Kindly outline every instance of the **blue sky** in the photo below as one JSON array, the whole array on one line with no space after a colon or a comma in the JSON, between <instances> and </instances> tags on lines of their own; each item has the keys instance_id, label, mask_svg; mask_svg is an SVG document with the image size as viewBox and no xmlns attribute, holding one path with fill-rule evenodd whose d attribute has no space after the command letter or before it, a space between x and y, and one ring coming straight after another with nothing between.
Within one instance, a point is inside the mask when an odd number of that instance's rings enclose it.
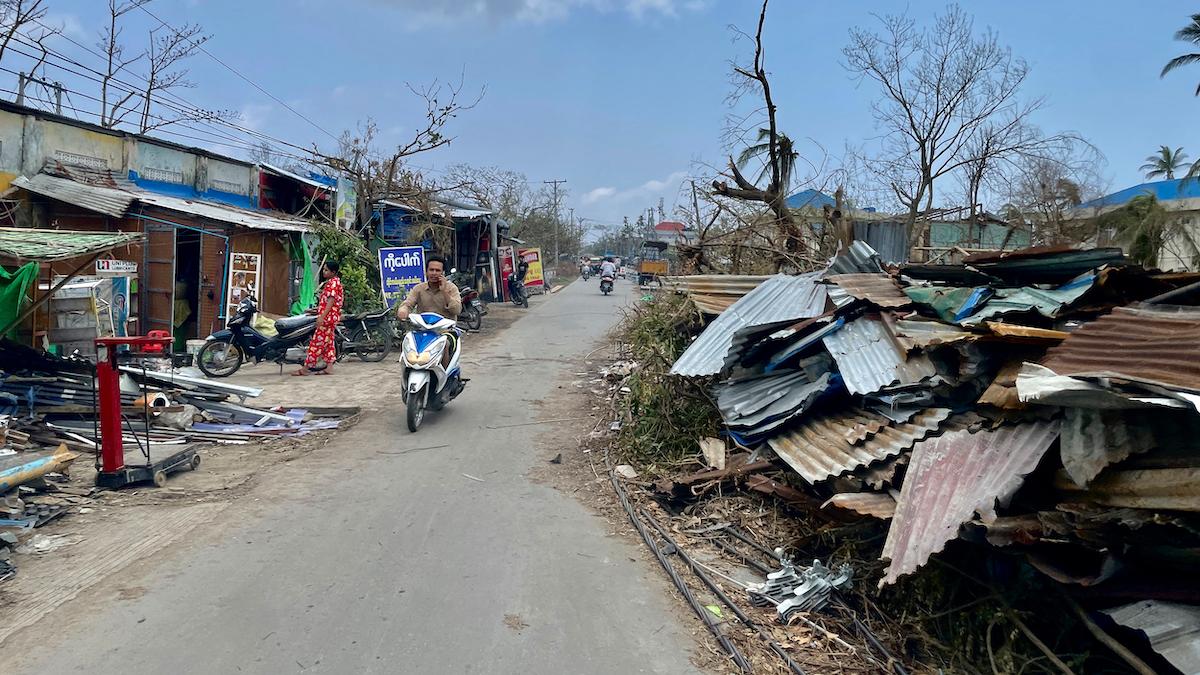
<instances>
[{"instance_id":1,"label":"blue sky","mask_svg":"<svg viewBox=\"0 0 1200 675\"><path fill-rule=\"evenodd\" d=\"M750 44L732 40L731 23L749 29L757 17L757 2L740 0L155 0L149 8L170 23L200 22L214 37L207 46L211 52L335 135L369 116L377 120L388 142L398 142L420 123L422 111L404 85L464 79L468 93L487 87L482 101L451 124L452 145L412 160L431 173L458 162L520 170L534 183L565 178L576 215L610 223L640 212L664 196L669 211L688 172L703 164L720 164L730 59L747 55ZM1142 160L1161 144L1182 145L1200 157L1200 140L1192 134L1200 100L1193 96L1200 66L1159 79L1161 64L1187 47L1171 38L1196 7L1176 0L1141 3L1008 1L968 3L978 26L989 26L1033 68L1024 94L1047 98L1035 121L1047 131L1077 131L1092 140L1108 158L1107 177L1114 190L1138 182ZM848 27L873 24L872 12L895 11L897 2L822 3L773 0L768 20L768 60L783 128L795 138L812 138L802 149L813 162L836 165L846 145L860 146L877 133L869 111L876 90L850 79L840 63ZM181 94L195 105L240 110L246 125L301 146L329 143L329 137L201 54L189 63L197 87ZM94 44L104 3L99 0L47 0L53 16L79 43ZM134 11L124 31L129 42L142 41L151 19ZM914 0L907 5L913 16L926 21L946 3ZM98 68L99 59L62 40L55 49ZM76 90L93 92L99 85L48 71Z\"/></svg>"}]
</instances>

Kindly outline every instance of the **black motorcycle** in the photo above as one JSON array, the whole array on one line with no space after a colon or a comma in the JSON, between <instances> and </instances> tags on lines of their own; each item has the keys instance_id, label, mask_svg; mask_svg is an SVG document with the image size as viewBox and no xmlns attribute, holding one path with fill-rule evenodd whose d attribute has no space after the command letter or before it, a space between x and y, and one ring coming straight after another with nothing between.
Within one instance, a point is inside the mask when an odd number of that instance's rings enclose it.
<instances>
[{"instance_id":1,"label":"black motorcycle","mask_svg":"<svg viewBox=\"0 0 1200 675\"><path fill-rule=\"evenodd\" d=\"M266 337L252 327L252 321L257 311L256 299L249 296L239 304L236 315L230 320L226 329L218 331L210 335L196 357L196 364L208 377L226 377L236 373L244 361L273 361L282 365L286 361L296 361L288 356L288 350L299 350L295 353L302 359L302 347L310 340L315 330L317 316L305 315L283 318L275 321L276 336Z\"/></svg>"},{"instance_id":2,"label":"black motorcycle","mask_svg":"<svg viewBox=\"0 0 1200 675\"><path fill-rule=\"evenodd\" d=\"M600 284L600 289L604 295L607 295L613 291L614 283L614 275L606 273L602 276Z\"/></svg>"},{"instance_id":3,"label":"black motorcycle","mask_svg":"<svg viewBox=\"0 0 1200 675\"><path fill-rule=\"evenodd\" d=\"M517 306L528 308L529 306L527 294L523 280L523 274L520 279L517 273L509 275L507 282L511 301Z\"/></svg>"},{"instance_id":4,"label":"black motorcycle","mask_svg":"<svg viewBox=\"0 0 1200 675\"><path fill-rule=\"evenodd\" d=\"M393 313L389 308L383 309L363 312L342 318L338 338L344 337L340 345L339 355L352 352L363 362L381 362L391 353L394 329L391 324Z\"/></svg>"}]
</instances>

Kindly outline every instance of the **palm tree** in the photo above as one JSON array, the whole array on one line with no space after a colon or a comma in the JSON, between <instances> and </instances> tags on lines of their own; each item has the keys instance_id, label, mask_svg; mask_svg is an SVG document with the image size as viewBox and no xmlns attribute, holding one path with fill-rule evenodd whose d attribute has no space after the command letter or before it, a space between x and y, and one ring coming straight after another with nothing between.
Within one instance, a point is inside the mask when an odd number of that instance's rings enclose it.
<instances>
[{"instance_id":1,"label":"palm tree","mask_svg":"<svg viewBox=\"0 0 1200 675\"><path fill-rule=\"evenodd\" d=\"M1174 39L1200 45L1200 14L1193 14L1189 24L1175 33ZM1165 65L1160 74L1160 78L1177 68L1195 63L1200 61L1200 53L1193 52L1180 55L1172 59ZM1195 95L1200 96L1200 84L1195 90Z\"/></svg>"},{"instance_id":2,"label":"palm tree","mask_svg":"<svg viewBox=\"0 0 1200 675\"><path fill-rule=\"evenodd\" d=\"M755 158L761 158L763 163L763 169L756 175L755 184L771 174L770 159L770 130L765 128L759 128L756 143L745 148L740 154L737 161L738 165L743 168ZM777 154L779 158L779 168L780 186L770 186L781 192L786 192L790 185L798 154L794 149L794 145L791 139L784 133L779 133L777 143Z\"/></svg>"},{"instance_id":3,"label":"palm tree","mask_svg":"<svg viewBox=\"0 0 1200 675\"><path fill-rule=\"evenodd\" d=\"M1175 177L1175 172L1187 166L1186 155L1180 147L1172 151L1169 146L1163 145L1156 154L1151 155L1146 158L1146 163L1140 167L1148 180L1154 180L1162 178L1172 181Z\"/></svg>"}]
</instances>

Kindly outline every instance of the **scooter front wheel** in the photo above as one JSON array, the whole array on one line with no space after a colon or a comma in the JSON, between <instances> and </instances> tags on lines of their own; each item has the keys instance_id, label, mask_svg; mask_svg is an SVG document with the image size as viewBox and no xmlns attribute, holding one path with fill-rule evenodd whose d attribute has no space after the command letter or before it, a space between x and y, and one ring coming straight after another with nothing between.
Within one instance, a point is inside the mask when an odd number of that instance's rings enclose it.
<instances>
[{"instance_id":1,"label":"scooter front wheel","mask_svg":"<svg viewBox=\"0 0 1200 675\"><path fill-rule=\"evenodd\" d=\"M196 357L196 364L203 373L210 377L227 377L237 372L245 358L238 346L229 342L210 341L203 346Z\"/></svg>"},{"instance_id":2,"label":"scooter front wheel","mask_svg":"<svg viewBox=\"0 0 1200 675\"><path fill-rule=\"evenodd\" d=\"M407 425L410 432L416 432L420 425L424 415L426 403L426 393L424 387L416 392L410 392L407 401Z\"/></svg>"}]
</instances>

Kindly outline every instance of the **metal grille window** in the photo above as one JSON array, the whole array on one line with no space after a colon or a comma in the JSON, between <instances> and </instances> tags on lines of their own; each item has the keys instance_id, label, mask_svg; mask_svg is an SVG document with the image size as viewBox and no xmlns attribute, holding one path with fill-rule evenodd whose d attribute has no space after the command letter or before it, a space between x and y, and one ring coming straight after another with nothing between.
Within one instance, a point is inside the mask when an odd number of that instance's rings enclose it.
<instances>
[{"instance_id":1,"label":"metal grille window","mask_svg":"<svg viewBox=\"0 0 1200 675\"><path fill-rule=\"evenodd\" d=\"M216 179L211 179L210 184L212 188L222 191L242 195L248 195L249 191L247 186L243 184L231 181Z\"/></svg>"},{"instance_id":2,"label":"metal grille window","mask_svg":"<svg viewBox=\"0 0 1200 675\"><path fill-rule=\"evenodd\" d=\"M151 168L147 167L142 170L141 175L145 179L178 184L184 184L184 175L182 172L156 168Z\"/></svg>"},{"instance_id":3,"label":"metal grille window","mask_svg":"<svg viewBox=\"0 0 1200 675\"><path fill-rule=\"evenodd\" d=\"M80 167L102 170L108 168L108 159L85 155L62 150L56 150L54 154L56 160L63 164Z\"/></svg>"}]
</instances>

